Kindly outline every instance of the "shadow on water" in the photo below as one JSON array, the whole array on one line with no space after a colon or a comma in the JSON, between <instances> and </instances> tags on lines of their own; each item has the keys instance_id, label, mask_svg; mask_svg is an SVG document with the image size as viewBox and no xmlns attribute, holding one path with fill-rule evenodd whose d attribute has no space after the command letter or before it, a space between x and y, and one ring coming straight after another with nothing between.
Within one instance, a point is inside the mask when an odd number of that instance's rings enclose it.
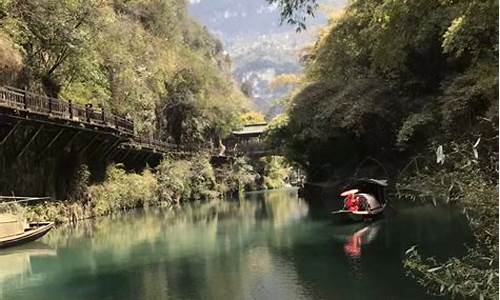
<instances>
[{"instance_id":1,"label":"shadow on water","mask_svg":"<svg viewBox=\"0 0 500 300\"><path fill-rule=\"evenodd\" d=\"M418 285L404 275L401 263L405 249L417 243L423 253L443 258L464 253L464 242L470 242L470 234L463 216L448 209L423 206L398 208L393 216L371 223L340 225L332 221L327 214L317 211L297 196L296 189L250 193L245 200L222 201L213 203L196 203L174 209L158 208L128 212L111 217L83 222L75 226L61 226L52 231L38 243L28 244L32 249L14 248L0 252L0 299L430 299Z\"/></svg>"}]
</instances>

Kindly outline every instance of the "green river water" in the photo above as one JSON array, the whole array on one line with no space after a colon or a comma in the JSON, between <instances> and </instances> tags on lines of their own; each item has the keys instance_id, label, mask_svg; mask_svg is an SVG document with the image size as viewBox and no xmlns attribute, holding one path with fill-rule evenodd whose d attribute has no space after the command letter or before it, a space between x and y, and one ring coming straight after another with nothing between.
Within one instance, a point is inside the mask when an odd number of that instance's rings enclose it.
<instances>
[{"instance_id":1,"label":"green river water","mask_svg":"<svg viewBox=\"0 0 500 300\"><path fill-rule=\"evenodd\" d=\"M426 206L402 207L395 204L397 211L384 219L371 223L345 225L333 221L326 211L298 198L296 190L286 190L250 193L245 200L186 205L177 209L158 208L125 212L116 216L84 221L75 226L58 226L39 241L15 248L0 250L0 299L118 299L371 299L432 299L415 281L406 276L402 264L405 250L417 243L422 254L443 258L464 253L464 243L471 239L464 217L450 210Z\"/></svg>"}]
</instances>

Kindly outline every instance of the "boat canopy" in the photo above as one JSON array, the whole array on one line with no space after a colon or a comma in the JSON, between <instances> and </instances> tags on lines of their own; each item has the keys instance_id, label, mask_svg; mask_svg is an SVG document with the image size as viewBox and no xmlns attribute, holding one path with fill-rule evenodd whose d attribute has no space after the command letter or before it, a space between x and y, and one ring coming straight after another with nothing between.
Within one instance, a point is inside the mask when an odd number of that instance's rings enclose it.
<instances>
[{"instance_id":1,"label":"boat canopy","mask_svg":"<svg viewBox=\"0 0 500 300\"><path fill-rule=\"evenodd\" d=\"M357 179L353 179L350 183L345 186L343 190L354 189L358 189L360 193L366 193L375 196L378 201L382 204L386 203L385 193L385 189L388 185L387 180L380 179L362 178L358 178Z\"/></svg>"},{"instance_id":2,"label":"boat canopy","mask_svg":"<svg viewBox=\"0 0 500 300\"><path fill-rule=\"evenodd\" d=\"M352 190L345 191L340 194L340 196L344 197L358 193L360 191L357 189L350 189Z\"/></svg>"},{"instance_id":3,"label":"boat canopy","mask_svg":"<svg viewBox=\"0 0 500 300\"><path fill-rule=\"evenodd\" d=\"M362 178L357 180L360 182L370 183L372 184L381 186L386 187L388 186L388 181L384 179L385 180L380 179Z\"/></svg>"}]
</instances>

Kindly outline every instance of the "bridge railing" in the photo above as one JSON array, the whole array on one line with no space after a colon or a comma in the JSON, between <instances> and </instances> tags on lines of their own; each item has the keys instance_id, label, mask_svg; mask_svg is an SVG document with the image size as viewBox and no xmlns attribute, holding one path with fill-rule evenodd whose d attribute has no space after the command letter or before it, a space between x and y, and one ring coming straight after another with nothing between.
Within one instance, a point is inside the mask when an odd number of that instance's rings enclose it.
<instances>
[{"instance_id":1,"label":"bridge railing","mask_svg":"<svg viewBox=\"0 0 500 300\"><path fill-rule=\"evenodd\" d=\"M98 125L103 127L112 128L122 134L126 134L129 138L129 144L152 150L157 152L164 153L171 151L188 151L193 150L180 145L163 142L158 140L138 137L134 135L134 125L132 121L119 115L113 114L101 108L96 109L90 104L83 105L74 103L70 100L67 101L36 94L28 91L6 86L0 86L0 106L8 107L14 109L45 115L51 118L56 118L78 122Z\"/></svg>"},{"instance_id":2,"label":"bridge railing","mask_svg":"<svg viewBox=\"0 0 500 300\"><path fill-rule=\"evenodd\" d=\"M94 109L91 104L81 105L59 99L36 94L23 90L11 87L0 87L0 105L11 107L16 109L29 111L63 119L101 125L114 128L122 133L134 135L134 126L133 121L127 119L119 115L108 113L103 109Z\"/></svg>"},{"instance_id":3,"label":"bridge railing","mask_svg":"<svg viewBox=\"0 0 500 300\"><path fill-rule=\"evenodd\" d=\"M179 145L163 142L158 140L141 138L135 137L134 139L133 137L133 142L140 145L141 147L146 148L153 149L160 152L166 152L170 150L177 149L178 149Z\"/></svg>"}]
</instances>

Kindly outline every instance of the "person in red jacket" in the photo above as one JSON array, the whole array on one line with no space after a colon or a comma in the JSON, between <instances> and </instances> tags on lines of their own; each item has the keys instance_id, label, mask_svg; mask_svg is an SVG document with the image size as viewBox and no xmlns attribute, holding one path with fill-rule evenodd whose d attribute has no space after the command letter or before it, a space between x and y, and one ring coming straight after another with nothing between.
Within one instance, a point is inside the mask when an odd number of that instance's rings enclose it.
<instances>
[{"instance_id":1,"label":"person in red jacket","mask_svg":"<svg viewBox=\"0 0 500 300\"><path fill-rule=\"evenodd\" d=\"M359 203L356 193L360 190L354 189L353 190L349 190L342 193L341 196L346 197L345 200L345 209L349 210L350 211L358 211L359 209Z\"/></svg>"}]
</instances>

